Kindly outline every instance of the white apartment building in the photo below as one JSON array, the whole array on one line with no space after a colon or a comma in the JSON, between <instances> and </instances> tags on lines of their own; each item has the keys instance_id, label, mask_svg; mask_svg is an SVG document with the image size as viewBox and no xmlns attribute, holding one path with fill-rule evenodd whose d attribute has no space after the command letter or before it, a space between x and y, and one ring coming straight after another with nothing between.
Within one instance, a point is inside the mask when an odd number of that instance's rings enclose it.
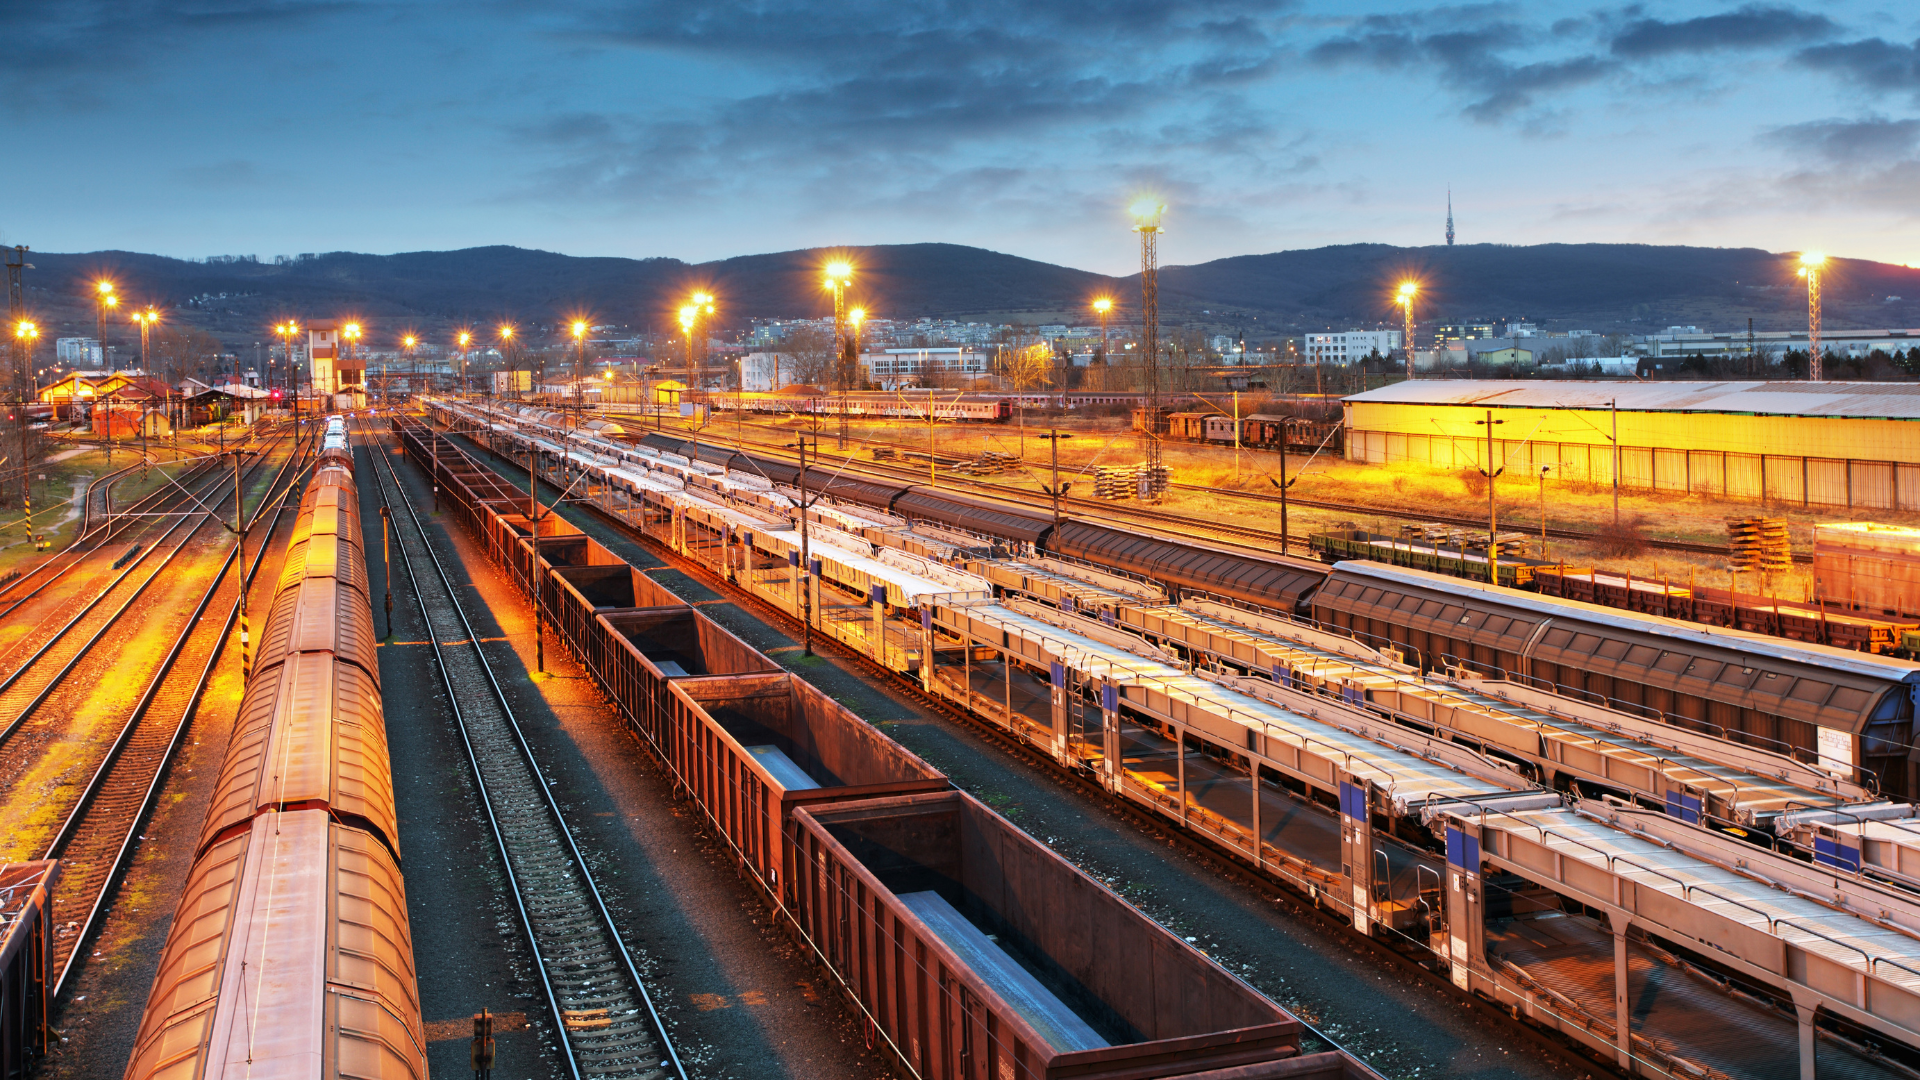
<instances>
[{"instance_id":1,"label":"white apartment building","mask_svg":"<svg viewBox=\"0 0 1920 1080\"><path fill-rule=\"evenodd\" d=\"M1363 360L1376 350L1381 357L1388 357L1401 347L1402 332L1395 330L1372 330L1308 334L1305 338L1305 362L1313 364L1342 365Z\"/></svg>"},{"instance_id":2,"label":"white apartment building","mask_svg":"<svg viewBox=\"0 0 1920 1080\"><path fill-rule=\"evenodd\" d=\"M860 362L866 378L882 388L890 390L910 386L926 385L929 378L940 372L963 384L988 377L992 372L994 353L990 350L955 347L939 348L895 348L861 354Z\"/></svg>"}]
</instances>

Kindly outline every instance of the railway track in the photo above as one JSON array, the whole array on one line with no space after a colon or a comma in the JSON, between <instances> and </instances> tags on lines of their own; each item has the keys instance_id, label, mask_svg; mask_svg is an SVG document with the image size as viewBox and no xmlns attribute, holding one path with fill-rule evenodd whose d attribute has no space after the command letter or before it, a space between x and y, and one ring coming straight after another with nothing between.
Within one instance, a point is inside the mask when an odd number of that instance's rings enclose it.
<instances>
[{"instance_id":1,"label":"railway track","mask_svg":"<svg viewBox=\"0 0 1920 1080\"><path fill-rule=\"evenodd\" d=\"M1283 538L1275 531L1203 520L1186 514L1151 510L1118 502L1064 497L1061 504L1099 513L1180 528L1186 536L1195 531L1237 543L1252 542L1258 551L1275 551ZM1291 496L1286 501L1293 506L1484 529L1485 519L1443 514L1418 512ZM950 475L942 478L942 483L973 488L999 497L1024 496L1016 500L1031 508L1051 508L1050 500L1013 485ZM1646 539L1649 548L1715 557L1727 557L1730 550L1726 546L1673 540ZM1175 489L1277 505L1282 501L1279 496L1233 489L1175 483ZM922 482L925 473L913 468L858 461L848 454L836 454L866 470L913 482ZM1549 538L1592 543L1600 539L1594 532L1562 528L1548 528ZM781 445L740 438L714 442L730 442L760 450L785 453ZM1288 543L1306 548L1309 538L1290 534ZM1798 563L1811 563L1811 554L1797 551L1792 558ZM881 443L904 447L908 444Z\"/></svg>"},{"instance_id":2,"label":"railway track","mask_svg":"<svg viewBox=\"0 0 1920 1080\"><path fill-rule=\"evenodd\" d=\"M231 550L183 631L120 729L110 749L41 858L62 859L62 871L52 893L54 996L56 1000L104 912L107 897L130 859L140 828L153 806L226 641L239 617L239 595L230 573L239 551ZM297 480L296 465L301 455L296 448L279 470L249 520L249 534L267 536L252 553L244 574L249 588L272 547L284 555L284 537L274 538ZM269 508L274 513L263 534L257 528Z\"/></svg>"},{"instance_id":3,"label":"railway track","mask_svg":"<svg viewBox=\"0 0 1920 1080\"><path fill-rule=\"evenodd\" d=\"M575 1080L657 1080L687 1076L645 985L543 776L453 585L385 451L385 439L361 421L361 434L372 460L377 489L394 522L397 544L472 768L489 830L495 838L516 908L548 1001L560 1049Z\"/></svg>"},{"instance_id":4,"label":"railway track","mask_svg":"<svg viewBox=\"0 0 1920 1080\"><path fill-rule=\"evenodd\" d=\"M159 582L231 495L223 494L209 507L182 509L160 535L144 545L137 555L95 596L48 634L0 682L0 749L4 747L30 723L54 694L69 685L69 676L87 660L129 612L136 610L150 587ZM258 451L244 474L250 477L266 461L272 445ZM205 475L213 479L208 488L217 492L223 488L225 477L215 470ZM33 636L14 651L17 655L43 635L39 627ZM178 540L162 553L161 546L178 533ZM189 505L185 495L180 495L180 506Z\"/></svg>"}]
</instances>

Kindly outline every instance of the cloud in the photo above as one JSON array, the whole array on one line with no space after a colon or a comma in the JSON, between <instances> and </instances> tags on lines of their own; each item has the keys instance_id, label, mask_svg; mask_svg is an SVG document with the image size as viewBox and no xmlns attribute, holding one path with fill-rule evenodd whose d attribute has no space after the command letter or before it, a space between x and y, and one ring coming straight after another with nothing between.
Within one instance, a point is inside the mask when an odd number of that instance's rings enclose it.
<instances>
[{"instance_id":1,"label":"cloud","mask_svg":"<svg viewBox=\"0 0 1920 1080\"><path fill-rule=\"evenodd\" d=\"M1763 139L1796 152L1817 154L1829 160L1839 162L1886 161L1912 152L1920 142L1920 119L1892 120L1880 116L1860 120L1821 120L1779 127L1764 134Z\"/></svg>"},{"instance_id":2,"label":"cloud","mask_svg":"<svg viewBox=\"0 0 1920 1080\"><path fill-rule=\"evenodd\" d=\"M1594 83L1613 73L1620 65L1602 57L1576 54L1521 63L1508 60L1503 54L1532 45L1538 35L1529 27L1496 17L1496 9L1463 12L1457 8L1405 16L1368 16L1347 36L1323 40L1305 51L1308 61L1325 66L1360 63L1390 71L1421 66L1432 67L1443 83L1472 97L1462 110L1468 118L1487 123L1502 121L1536 105L1542 95ZM1490 16L1482 21L1471 21L1475 14ZM1429 26L1446 27L1428 33Z\"/></svg>"},{"instance_id":3,"label":"cloud","mask_svg":"<svg viewBox=\"0 0 1920 1080\"><path fill-rule=\"evenodd\" d=\"M1788 7L1749 4L1731 12L1671 22L1646 17L1629 23L1609 42L1609 51L1617 57L1639 59L1670 54L1701 52L1728 49L1756 49L1818 41L1836 34L1838 27L1824 15L1804 13Z\"/></svg>"},{"instance_id":4,"label":"cloud","mask_svg":"<svg viewBox=\"0 0 1920 1080\"><path fill-rule=\"evenodd\" d=\"M1870 89L1882 91L1909 91L1920 97L1920 39L1908 46L1875 38L1817 46L1800 51L1799 57L1804 63Z\"/></svg>"}]
</instances>

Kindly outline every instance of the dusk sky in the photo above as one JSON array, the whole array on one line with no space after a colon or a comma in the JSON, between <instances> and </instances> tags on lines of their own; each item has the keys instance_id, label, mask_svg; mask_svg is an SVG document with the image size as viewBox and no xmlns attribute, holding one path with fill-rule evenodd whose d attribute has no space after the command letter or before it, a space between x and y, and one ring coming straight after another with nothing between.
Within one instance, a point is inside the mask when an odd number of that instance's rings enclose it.
<instances>
[{"instance_id":1,"label":"dusk sky","mask_svg":"<svg viewBox=\"0 0 1920 1080\"><path fill-rule=\"evenodd\" d=\"M0 239L54 252L118 248L182 256L439 249L504 243L581 255L672 256L691 261L817 245L953 241L1109 273L1136 268L1124 208L1137 191L1158 191L1169 205L1162 263L1352 242L1441 243L1449 183L1462 243L1637 242L1759 247L1920 262L1920 5L1886 3L1585 5L1562 2L1461 5L1204 0L1170 4L821 2L529 3L506 0L10 0L0 10L11 66L5 105L9 148Z\"/></svg>"}]
</instances>

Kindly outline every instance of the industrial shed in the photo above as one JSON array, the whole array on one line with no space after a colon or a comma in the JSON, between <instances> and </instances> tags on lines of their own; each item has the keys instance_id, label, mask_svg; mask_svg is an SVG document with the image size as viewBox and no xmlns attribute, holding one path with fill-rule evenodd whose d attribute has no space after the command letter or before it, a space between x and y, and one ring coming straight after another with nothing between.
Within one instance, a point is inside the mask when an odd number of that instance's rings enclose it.
<instances>
[{"instance_id":1,"label":"industrial shed","mask_svg":"<svg viewBox=\"0 0 1920 1080\"><path fill-rule=\"evenodd\" d=\"M1613 438L1617 423L1619 481L1626 488L1861 509L1920 509L1920 384L1820 382L1699 382L1677 383L1415 380L1345 398L1348 459L1378 463L1410 462L1447 468L1478 468L1487 452L1486 429L1478 424L1491 408L1499 422L1494 455L1510 477L1537 476L1544 465L1549 479L1612 484L1615 473Z\"/></svg>"}]
</instances>

